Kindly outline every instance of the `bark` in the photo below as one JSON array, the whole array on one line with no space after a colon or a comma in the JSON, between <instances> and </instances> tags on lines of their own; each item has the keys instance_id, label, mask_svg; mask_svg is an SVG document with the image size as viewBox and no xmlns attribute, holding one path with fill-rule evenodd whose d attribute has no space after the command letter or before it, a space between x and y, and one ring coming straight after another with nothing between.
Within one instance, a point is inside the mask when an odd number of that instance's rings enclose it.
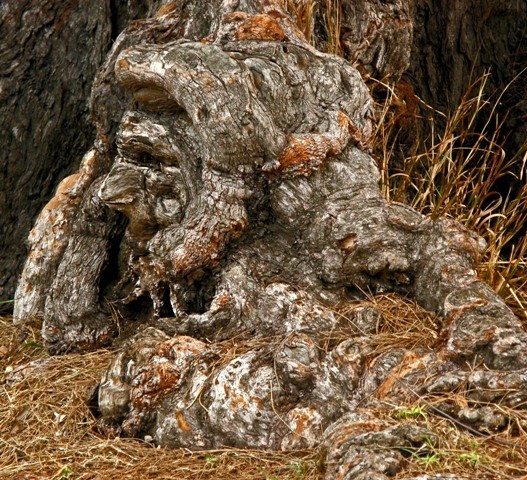
<instances>
[{"instance_id":1,"label":"bark","mask_svg":"<svg viewBox=\"0 0 527 480\"><path fill-rule=\"evenodd\" d=\"M419 95L428 103L444 111L452 109L458 105L468 86L487 70L491 72L489 88L494 90L503 88L524 68L527 45L524 33L524 28L527 17L527 4L523 1L497 2L493 0L476 1L472 0L450 2L445 0L437 2L426 1L416 2L413 14L414 36L411 66L408 72ZM525 75L517 80L525 87Z\"/></svg>"},{"instance_id":2,"label":"bark","mask_svg":"<svg viewBox=\"0 0 527 480\"><path fill-rule=\"evenodd\" d=\"M86 102L97 67L102 63L110 38L109 13L105 2L85 2L84 8L79 8L78 2L72 1L57 2L24 0L3 2L0 8L0 72L0 141L2 148L0 155L0 229L3 233L0 237L0 298L11 298L24 257L24 241L37 213L53 194L58 180L67 172L73 172L93 139L95 132L87 120Z\"/></svg>"},{"instance_id":3,"label":"bark","mask_svg":"<svg viewBox=\"0 0 527 480\"><path fill-rule=\"evenodd\" d=\"M88 100L95 75L104 60L112 39L134 18L142 18L155 8L154 0L120 0L88 1L68 0L57 2L49 0L6 0L0 7L0 127L0 212L0 299L5 300L13 297L17 280L27 253L25 241L38 214L53 195L59 182L67 175L76 171L83 156L95 139L95 128L88 118Z\"/></svg>"},{"instance_id":4,"label":"bark","mask_svg":"<svg viewBox=\"0 0 527 480\"><path fill-rule=\"evenodd\" d=\"M126 435L150 438L162 445L212 449L224 445L251 448L293 449L317 446L324 438L327 454L343 478L385 478L396 473L404 460L394 447L420 448L425 431L382 424L356 432L358 408L372 406L377 398L397 403L411 391L448 392L464 382L475 386L507 383L508 390L474 389L475 418L484 418L483 406L490 391L506 405L526 401L527 333L502 300L477 278L473 265L485 242L453 220L430 220L402 204L386 202L379 192L377 167L366 149L371 130L371 96L358 71L345 59L321 53L308 44L277 1L183 1L163 3L155 17L131 24L117 39L94 85L91 104L99 132L78 173L67 178L41 214L30 236L31 251L18 287L15 320L20 324L40 317L47 346L53 353L106 345L121 331L121 349L100 382L97 402L106 427ZM432 350L394 350L379 356L373 350L375 316L360 319L345 340L327 344L328 333L345 327L334 309L341 302L367 290L405 292L443 319L438 343ZM325 478L336 478L331 466Z\"/></svg>"},{"instance_id":5,"label":"bark","mask_svg":"<svg viewBox=\"0 0 527 480\"><path fill-rule=\"evenodd\" d=\"M75 170L93 138L94 130L86 117L86 102L94 75L112 39L133 19L153 16L161 4L159 0L109 0L96 4L65 2L4 2L1 27L3 40L0 57L4 72L1 98L6 99L2 107L0 134L4 153L0 161L4 175L1 185L0 206L2 217L0 296L3 300L11 298L25 254L24 240L37 215L62 178ZM525 140L526 91L525 74L517 77L525 64L526 47L523 29L527 16L526 2L517 1L498 4L494 1L430 2L364 0L359 2L341 1L342 28L340 40L343 52L362 72L377 78L397 78L411 65L404 78L412 91L438 110L447 111L455 107L472 80L489 68L492 73L487 92L499 91L515 78L503 97L497 111L502 118L507 117L503 134L509 137L506 146L509 154L515 154ZM327 42L324 3L318 5L316 41L323 48Z\"/></svg>"},{"instance_id":6,"label":"bark","mask_svg":"<svg viewBox=\"0 0 527 480\"><path fill-rule=\"evenodd\" d=\"M472 0L454 1L442 0L415 2L413 9L414 36L410 66L405 75L406 82L411 83L414 93L437 110L448 113L456 109L472 83L485 74L489 74L485 88L485 98L490 101L497 117L503 124L499 141L503 142L507 154L511 159L519 152L524 153L527 136L527 75L525 69L527 65L527 38L524 33L527 20L527 2L520 0L501 2L493 0ZM517 188L520 182L511 175L496 185L506 196L511 186ZM519 159L512 172L518 175L522 169ZM487 119L480 118L478 128L482 128Z\"/></svg>"},{"instance_id":7,"label":"bark","mask_svg":"<svg viewBox=\"0 0 527 480\"><path fill-rule=\"evenodd\" d=\"M342 24L340 38L343 54L358 67L362 74L370 78L395 83L399 98L405 102L406 116L400 127L412 140L416 138L415 130L420 130L420 139L433 134L426 122L419 122L419 116L428 117L433 116L438 129L444 122L444 116L434 114L430 108L423 108L416 96L437 111L447 114L454 112L474 83L484 74L488 74L484 90L484 98L490 102L493 113L498 121L503 123L498 139L509 157L514 158L520 151L519 160L525 150L527 107L527 38L523 32L527 19L527 2L520 0L501 2L494 0L425 1L397 0L386 2L379 0L344 1L329 4L335 10L338 3L341 7ZM327 45L327 2L317 2L316 42L324 49ZM517 188L520 182L510 175L498 182L496 188L506 196L512 186ZM483 129L488 118L480 114L475 130ZM518 160L511 173L519 175L522 165ZM475 97L477 89L468 94Z\"/></svg>"},{"instance_id":8,"label":"bark","mask_svg":"<svg viewBox=\"0 0 527 480\"><path fill-rule=\"evenodd\" d=\"M359 68L363 75L373 77L380 80L397 80L407 69L410 63L412 53L416 55L423 55L421 50L412 51L412 43L414 39L414 29L418 31L420 26L412 16L412 7L415 1L409 0L394 0L387 2L380 0L371 0L349 1L345 0L341 2L341 12L342 24L340 38L344 55ZM328 13L324 11L324 5L320 5L324 13L327 18ZM324 29L319 27L319 31Z\"/></svg>"}]
</instances>

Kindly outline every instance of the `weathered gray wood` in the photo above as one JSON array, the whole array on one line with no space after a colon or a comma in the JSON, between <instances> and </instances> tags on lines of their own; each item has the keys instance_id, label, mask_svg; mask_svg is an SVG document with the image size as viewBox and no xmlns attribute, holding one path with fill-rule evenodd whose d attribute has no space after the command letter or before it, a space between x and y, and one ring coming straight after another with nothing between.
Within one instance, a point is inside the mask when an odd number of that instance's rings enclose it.
<instances>
[{"instance_id":1,"label":"weathered gray wood","mask_svg":"<svg viewBox=\"0 0 527 480\"><path fill-rule=\"evenodd\" d=\"M341 2L341 16L342 20L341 35L341 43L345 56L366 74L380 80L391 81L397 80L409 66L412 52L415 55L422 55L421 51L412 51L412 44L414 40L413 32L421 27L412 16L412 8L420 2L413 0L396 0L387 2L382 0L345 0Z\"/></svg>"},{"instance_id":2,"label":"weathered gray wood","mask_svg":"<svg viewBox=\"0 0 527 480\"><path fill-rule=\"evenodd\" d=\"M31 251L20 284L14 319L22 325L34 317L43 319L43 337L52 353L107 344L115 334L131 335L100 382L98 406L107 427L126 435L150 437L159 444L192 448L231 446L254 448L292 449L316 446L325 437L329 456L348 478L386 478L402 466L402 455L386 448L419 445L424 431L381 424L375 433L353 431L358 406L367 407L378 397L396 402L409 393L405 386L422 391L449 391L464 382L483 386L497 378L523 393L494 392L504 402L526 401L527 334L502 300L475 276L474 261L485 242L453 220L430 220L401 204L386 202L378 188L379 172L364 146L371 134L371 97L358 71L342 58L324 54L307 44L278 1L187 1L165 4L154 18L132 24L117 39L95 83L91 103L99 133L78 174L69 178L41 215L30 237ZM395 350L373 357L374 325L363 319L360 328L339 344L326 344L327 332L342 328L342 320L331 308L362 290L405 292L439 315L443 323L437 347L429 350ZM486 398L475 393L474 406L478 409Z\"/></svg>"},{"instance_id":3,"label":"weathered gray wood","mask_svg":"<svg viewBox=\"0 0 527 480\"><path fill-rule=\"evenodd\" d=\"M499 120L503 122L500 138L509 157L513 157L525 143L527 132L525 121L527 110L527 76L524 70L527 65L527 41L523 31L527 20L527 2L520 0L502 2L495 0L396 0L387 2L380 0L344 0L337 2L316 2L314 41L324 49L327 44L327 23L325 19L339 11L341 22L340 42L343 54L365 74L379 80L395 82L402 76L403 84L399 92L404 99L404 92L409 91L437 110L447 114L455 110L473 83L484 74L488 74L484 92ZM497 186L506 194L510 185L519 183L511 175ZM420 111L417 106L409 108L412 114L431 116L431 111L427 108ZM488 120L482 114L478 120L482 124ZM443 122L439 114L435 119L438 126ZM518 162L514 173L518 173L521 167ZM424 124L418 127L425 130L429 127ZM326 12L328 4L333 13Z\"/></svg>"}]
</instances>

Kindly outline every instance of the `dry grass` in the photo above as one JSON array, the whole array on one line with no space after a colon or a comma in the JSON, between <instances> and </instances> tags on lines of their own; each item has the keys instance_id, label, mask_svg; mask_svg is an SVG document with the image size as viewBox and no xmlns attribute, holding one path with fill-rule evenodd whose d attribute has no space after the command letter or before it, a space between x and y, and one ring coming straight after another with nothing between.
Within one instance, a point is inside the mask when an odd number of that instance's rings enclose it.
<instances>
[{"instance_id":1,"label":"dry grass","mask_svg":"<svg viewBox=\"0 0 527 480\"><path fill-rule=\"evenodd\" d=\"M339 55L343 55L343 51L340 40L341 38L342 14L342 4L341 0L286 0L286 8L309 43L313 44L317 43L317 47L328 53ZM322 28L324 41L320 37L316 43L314 33L318 22Z\"/></svg>"},{"instance_id":2,"label":"dry grass","mask_svg":"<svg viewBox=\"0 0 527 480\"><path fill-rule=\"evenodd\" d=\"M512 157L507 157L503 144L502 123L496 116L495 107L500 98L488 98L484 92L488 75L484 75L472 85L453 114L447 117L433 110L413 96L412 101L404 97L406 90L384 85L385 97L377 106L377 128L371 143L381 171L382 179L381 187L387 199L408 203L417 210L433 218L444 216L454 218L476 232L486 240L488 249L478 260L478 274L502 296L523 320L527 322L527 237L524 232L527 224L527 142ZM428 113L429 118L418 117L414 102L420 102L422 110ZM424 125L429 137L419 134L419 125ZM507 187L515 182L519 187ZM436 120L443 116L442 123Z\"/></svg>"},{"instance_id":3,"label":"dry grass","mask_svg":"<svg viewBox=\"0 0 527 480\"><path fill-rule=\"evenodd\" d=\"M391 412L398 418L406 416L402 421L416 424L427 429L438 437L439 441L437 445L428 444L427 449L419 452L412 452L404 472L394 478L400 478L421 475L425 472L431 474L439 473L446 474L455 474L467 479L476 479L503 480L513 478L520 479L527 474L527 451L516 447L496 444L486 440L478 439L464 432L447 420L431 413L429 409L421 404L411 404ZM507 438L513 443L527 447L527 437L520 438L509 434ZM525 424L527 420L526 415L517 410L514 415ZM500 434L501 439L505 434Z\"/></svg>"},{"instance_id":4,"label":"dry grass","mask_svg":"<svg viewBox=\"0 0 527 480\"><path fill-rule=\"evenodd\" d=\"M371 338L374 349L373 355L378 355L393 349L406 349L410 350L421 348L432 350L438 339L438 334L440 327L438 318L434 315L420 307L414 300L394 294L385 294L376 296L368 295L366 300L349 303L335 312L342 318L342 328L336 331L328 332L326 336L331 345L347 339L357 334L357 327L354 320L356 310L372 307L379 315L375 331Z\"/></svg>"},{"instance_id":5,"label":"dry grass","mask_svg":"<svg viewBox=\"0 0 527 480\"><path fill-rule=\"evenodd\" d=\"M468 392L464 387L453 393L443 394L418 395L412 390L407 390L407 404L393 405L385 403L374 413L380 418L406 423L413 423L425 428L440 440L437 444L430 443L422 450L415 452L406 451L408 462L403 472L395 477L400 479L425 474L456 474L462 478L498 480L514 478L526 480L527 472L527 411L521 405L514 409L496 404L488 404L508 419L507 425L499 432L481 432L466 430L458 420L450 419L442 412L445 404L456 404L460 409L471 405L467 397ZM440 326L438 319L417 305L413 300L394 294L385 294L376 296L370 296L364 301L351 303L337 311L345 320L343 329L331 333L331 344L350 337L358 328L353 322L357 308L373 307L380 314L373 340L375 348L371 358L394 349L416 349L435 350Z\"/></svg>"},{"instance_id":6,"label":"dry grass","mask_svg":"<svg viewBox=\"0 0 527 480\"><path fill-rule=\"evenodd\" d=\"M308 43L312 43L313 41L315 14L317 7L317 0L286 0L286 7L289 12L306 39Z\"/></svg>"},{"instance_id":7,"label":"dry grass","mask_svg":"<svg viewBox=\"0 0 527 480\"><path fill-rule=\"evenodd\" d=\"M342 14L342 9L341 0L324 0L324 11L323 20L326 32L327 39L326 52L337 55L343 55L343 52L340 41L341 36Z\"/></svg>"},{"instance_id":8,"label":"dry grass","mask_svg":"<svg viewBox=\"0 0 527 480\"><path fill-rule=\"evenodd\" d=\"M321 476L320 459L315 451L283 453L228 449L200 452L157 448L140 440L102 437L98 432L96 419L92 415L86 402L87 393L98 380L114 354L108 350L50 358L42 347L37 328L30 329L30 335L19 345L16 330L9 319L0 319L0 336L3 348L0 363L3 378L0 401L0 478L11 479L134 479L209 479L316 480ZM430 397L410 398L407 405L380 407L376 414L391 421L417 423L440 437L439 444L418 452L408 452L408 464L400 478L426 473L455 473L466 478L508 479L527 474L527 451L505 445L497 445L465 433L445 419L438 416L430 406L440 407L445 400L465 403L463 392L457 392L456 398ZM351 318L356 307L375 307L381 314L377 329L375 355L394 348L432 348L436 338L437 325L434 318L410 300L391 294L378 296L343 308L340 313ZM506 409L497 405L511 421L507 428L499 434L500 438L527 446L527 411ZM13 383L13 372L32 361L36 370L24 369L25 379L18 373L18 382ZM241 354L226 342L224 346L226 356ZM348 339L351 334L344 329L334 333L333 341L340 335Z\"/></svg>"}]
</instances>

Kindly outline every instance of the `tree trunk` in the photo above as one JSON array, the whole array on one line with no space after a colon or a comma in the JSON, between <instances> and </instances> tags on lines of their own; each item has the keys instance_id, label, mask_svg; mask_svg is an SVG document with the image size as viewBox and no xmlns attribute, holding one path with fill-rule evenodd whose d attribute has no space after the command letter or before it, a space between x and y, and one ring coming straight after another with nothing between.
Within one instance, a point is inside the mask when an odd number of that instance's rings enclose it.
<instances>
[{"instance_id":1,"label":"tree trunk","mask_svg":"<svg viewBox=\"0 0 527 480\"><path fill-rule=\"evenodd\" d=\"M433 0L414 2L412 17L414 28L414 36L410 66L405 75L417 95L434 108L445 113L452 112L459 104L472 83L485 74L489 73L485 88L486 99L490 99L498 119L503 122L501 141L507 140L504 145L508 155L512 158L525 144L527 137L527 74L525 70L527 57L527 38L524 33L527 20L527 2L523 0L501 2L494 0ZM516 173L521 169L519 164Z\"/></svg>"},{"instance_id":2,"label":"tree trunk","mask_svg":"<svg viewBox=\"0 0 527 480\"><path fill-rule=\"evenodd\" d=\"M151 16L160 6L161 0L107 0L101 3L26 1L5 1L1 11L0 26L3 42L0 46L0 64L4 73L1 81L0 136L3 152L0 158L3 176L0 186L1 235L0 240L0 300L11 299L26 251L24 242L37 214L52 195L59 181L77 168L83 153L93 140L94 130L87 118L86 102L96 70L101 64L110 42L134 19ZM527 48L522 28L527 20L527 4L519 0L505 3L488 0L483 4L470 0L451 2L417 2L413 0L344 2L332 2L341 7L340 18L341 22L340 41L342 52L364 72L379 79L387 77L397 78L408 68L404 77L417 95L438 110L445 112L455 107L472 81L489 69L491 74L487 89L488 93L499 91L515 79L502 98L497 110L501 118L506 118L503 134L509 138L506 145L509 154L518 152L527 134L525 125L527 89L526 75L517 76L525 64ZM318 2L318 13L314 38L319 46L328 46L326 2Z\"/></svg>"},{"instance_id":3,"label":"tree trunk","mask_svg":"<svg viewBox=\"0 0 527 480\"><path fill-rule=\"evenodd\" d=\"M447 111L457 107L470 84L486 71L490 71L491 77L489 87L495 90L503 89L524 67L525 55L527 51L527 40L524 33L525 22L527 18L527 3L521 0L515 0L508 2L497 2L493 0L451 0L416 2L413 13L414 37L410 66L407 75L411 78L417 92L426 102L443 111ZM521 76L517 81L525 86L525 76Z\"/></svg>"},{"instance_id":4,"label":"tree trunk","mask_svg":"<svg viewBox=\"0 0 527 480\"><path fill-rule=\"evenodd\" d=\"M0 8L0 72L0 141L2 148L0 155L0 232L0 299L11 298L25 254L24 241L38 212L52 195L60 178L76 169L80 158L94 138L94 130L87 120L87 99L96 70L102 62L110 40L110 15L105 2L86 2L85 8L78 8L78 1L59 2L35 0L3 2Z\"/></svg>"},{"instance_id":5,"label":"tree trunk","mask_svg":"<svg viewBox=\"0 0 527 480\"><path fill-rule=\"evenodd\" d=\"M56 1L48 0L3 0L0 8L0 153L0 300L6 300L13 297L17 280L27 253L25 241L38 213L53 194L60 180L77 169L82 157L94 140L95 128L88 119L88 100L95 75L104 60L112 39L134 18L142 18L154 8L155 0L103 0L99 1L73 0Z\"/></svg>"},{"instance_id":6,"label":"tree trunk","mask_svg":"<svg viewBox=\"0 0 527 480\"><path fill-rule=\"evenodd\" d=\"M16 294L15 319L21 325L35 318L43 320L43 336L51 353L108 345L119 333L122 349L100 382L97 402L106 427L123 434L152 439L162 445L212 449L224 445L251 448L291 449L318 446L323 438L330 462L327 478L387 478L403 466L402 448L418 448L430 434L414 426L393 427L371 416L376 395L395 404L411 392L446 392L465 384L474 386L473 403L478 407L488 401L488 385L498 381L508 386L494 393L504 405L526 400L527 334L502 300L475 276L474 262L484 242L452 219L430 220L402 204L386 202L378 188L379 172L365 145L372 131L370 94L358 71L345 59L321 53L310 46L277 0L256 1L182 0L164 3L154 18L132 23L115 42L95 82L90 102L98 133L78 172L64 180L41 214L30 236L30 253ZM438 343L431 348L374 353L376 316L357 312L351 326L335 313L337 306L366 290L405 292L442 318ZM343 330L346 338L332 339L331 332Z\"/></svg>"}]
</instances>

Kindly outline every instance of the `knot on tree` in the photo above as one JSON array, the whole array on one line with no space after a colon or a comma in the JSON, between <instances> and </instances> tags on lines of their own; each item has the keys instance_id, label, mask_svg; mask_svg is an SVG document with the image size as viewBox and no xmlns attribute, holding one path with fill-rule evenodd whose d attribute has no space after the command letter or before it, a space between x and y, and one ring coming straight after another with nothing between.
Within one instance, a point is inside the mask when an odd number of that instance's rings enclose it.
<instances>
[{"instance_id":1,"label":"knot on tree","mask_svg":"<svg viewBox=\"0 0 527 480\"><path fill-rule=\"evenodd\" d=\"M286 36L283 29L277 21L271 16L267 14L261 14L246 18L237 29L234 38L238 40L277 41L282 41L286 39Z\"/></svg>"},{"instance_id":2,"label":"knot on tree","mask_svg":"<svg viewBox=\"0 0 527 480\"><path fill-rule=\"evenodd\" d=\"M329 132L320 134L320 133L288 135L287 140L287 145L276 161L272 164L264 165L263 170L272 178L278 172L282 178L285 178L297 175L308 176L319 169L324 161L341 153L347 145L350 138L350 131L352 127L350 119L344 113L340 112L331 112L328 119L330 127Z\"/></svg>"}]
</instances>

